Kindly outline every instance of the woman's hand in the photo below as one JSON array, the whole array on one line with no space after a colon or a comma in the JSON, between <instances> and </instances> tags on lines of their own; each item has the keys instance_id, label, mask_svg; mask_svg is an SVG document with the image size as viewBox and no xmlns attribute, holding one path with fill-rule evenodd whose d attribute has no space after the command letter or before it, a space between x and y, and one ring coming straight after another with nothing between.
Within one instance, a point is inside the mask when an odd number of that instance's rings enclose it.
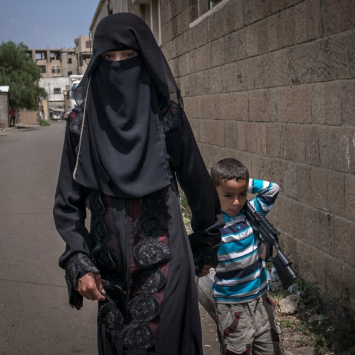
<instances>
[{"instance_id":1,"label":"woman's hand","mask_svg":"<svg viewBox=\"0 0 355 355\"><path fill-rule=\"evenodd\" d=\"M100 293L104 292L103 287L101 282L101 278L100 274L91 272L89 272L82 277L77 280L76 286L76 290L84 297L89 300L105 301L105 297Z\"/></svg>"},{"instance_id":2,"label":"woman's hand","mask_svg":"<svg viewBox=\"0 0 355 355\"><path fill-rule=\"evenodd\" d=\"M209 271L211 267L211 265L205 265L201 273L196 276L200 278L205 276L210 273L209 272Z\"/></svg>"}]
</instances>

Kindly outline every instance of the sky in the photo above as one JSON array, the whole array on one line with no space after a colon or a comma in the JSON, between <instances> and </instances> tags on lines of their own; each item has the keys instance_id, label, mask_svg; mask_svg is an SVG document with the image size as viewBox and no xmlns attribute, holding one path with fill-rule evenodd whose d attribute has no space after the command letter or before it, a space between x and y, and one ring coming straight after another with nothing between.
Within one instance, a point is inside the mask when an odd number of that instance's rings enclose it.
<instances>
[{"instance_id":1,"label":"sky","mask_svg":"<svg viewBox=\"0 0 355 355\"><path fill-rule=\"evenodd\" d=\"M56 49L61 47L66 48L76 47L73 40L81 35L88 35L89 27L98 4L100 0L0 0L0 43L11 40L16 43L22 42L30 48L43 48Z\"/></svg>"}]
</instances>

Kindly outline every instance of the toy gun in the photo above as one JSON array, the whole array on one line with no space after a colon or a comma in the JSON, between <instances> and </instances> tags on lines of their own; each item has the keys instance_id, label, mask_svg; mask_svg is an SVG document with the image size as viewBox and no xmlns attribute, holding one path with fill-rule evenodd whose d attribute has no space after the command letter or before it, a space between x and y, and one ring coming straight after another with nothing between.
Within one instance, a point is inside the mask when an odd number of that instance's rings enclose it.
<instances>
[{"instance_id":1,"label":"toy gun","mask_svg":"<svg viewBox=\"0 0 355 355\"><path fill-rule=\"evenodd\" d=\"M252 206L248 200L244 207L244 214L249 222L257 233L259 233L262 237L262 239L266 246L266 256L265 260L273 263L279 277L284 288L287 289L290 285L294 283L297 278L297 276L294 270L290 261L283 253L278 242L278 237L279 233L266 218L262 213L256 211ZM276 256L272 256L273 254L273 247L275 247L277 254Z\"/></svg>"}]
</instances>

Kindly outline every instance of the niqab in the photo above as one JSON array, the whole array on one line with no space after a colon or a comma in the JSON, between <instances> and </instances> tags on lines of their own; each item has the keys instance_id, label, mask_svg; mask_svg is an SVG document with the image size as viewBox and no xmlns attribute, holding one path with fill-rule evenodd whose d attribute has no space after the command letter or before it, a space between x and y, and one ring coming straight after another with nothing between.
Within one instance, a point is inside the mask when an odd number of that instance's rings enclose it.
<instances>
[{"instance_id":1,"label":"niqab","mask_svg":"<svg viewBox=\"0 0 355 355\"><path fill-rule=\"evenodd\" d=\"M170 99L182 103L179 90L166 61L149 28L142 19L135 15L127 13L118 13L104 18L97 27L94 39L93 56L82 80L75 92L75 98L79 101L86 98L77 162L74 174L75 180L85 187L103 192L108 195L124 198L141 197L170 185L170 174L166 155L165 140L160 115L160 107ZM102 60L102 54L114 50L122 50L128 48L140 53L136 57L119 61Z\"/></svg>"}]
</instances>

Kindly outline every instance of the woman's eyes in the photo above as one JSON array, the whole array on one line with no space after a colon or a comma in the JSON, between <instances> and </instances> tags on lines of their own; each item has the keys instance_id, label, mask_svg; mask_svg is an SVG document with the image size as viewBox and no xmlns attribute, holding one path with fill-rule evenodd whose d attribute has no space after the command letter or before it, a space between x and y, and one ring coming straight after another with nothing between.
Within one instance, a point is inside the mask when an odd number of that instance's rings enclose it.
<instances>
[{"instance_id":1,"label":"woman's eyes","mask_svg":"<svg viewBox=\"0 0 355 355\"><path fill-rule=\"evenodd\" d=\"M243 193L239 196L243 197L247 196L247 193Z\"/></svg>"},{"instance_id":2,"label":"woman's eyes","mask_svg":"<svg viewBox=\"0 0 355 355\"><path fill-rule=\"evenodd\" d=\"M224 197L228 198L232 197L232 195L224 195Z\"/></svg>"},{"instance_id":3,"label":"woman's eyes","mask_svg":"<svg viewBox=\"0 0 355 355\"><path fill-rule=\"evenodd\" d=\"M110 60L117 61L131 58L137 55L137 53L133 52L127 52L127 53L116 55L115 55L111 53L105 54L103 55L103 59L108 60Z\"/></svg>"},{"instance_id":4,"label":"woman's eyes","mask_svg":"<svg viewBox=\"0 0 355 355\"><path fill-rule=\"evenodd\" d=\"M130 58L136 55L132 52L129 52L125 54L125 57Z\"/></svg>"}]
</instances>

